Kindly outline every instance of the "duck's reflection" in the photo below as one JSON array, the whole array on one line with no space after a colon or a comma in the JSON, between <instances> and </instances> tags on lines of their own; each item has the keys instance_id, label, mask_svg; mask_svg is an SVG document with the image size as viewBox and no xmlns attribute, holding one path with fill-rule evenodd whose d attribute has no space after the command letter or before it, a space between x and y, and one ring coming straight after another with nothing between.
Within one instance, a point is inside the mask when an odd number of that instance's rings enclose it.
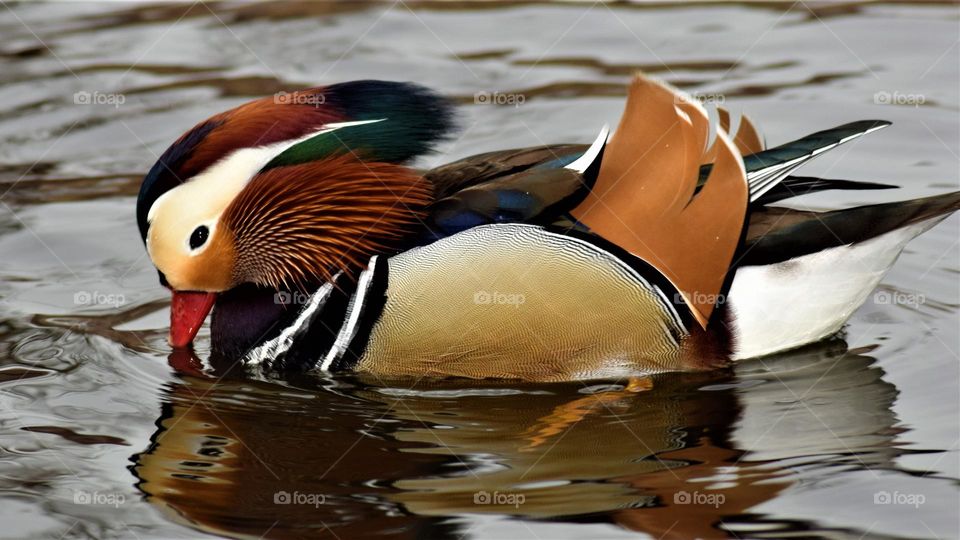
<instances>
[{"instance_id":1,"label":"duck's reflection","mask_svg":"<svg viewBox=\"0 0 960 540\"><path fill-rule=\"evenodd\" d=\"M793 354L740 364L734 372L668 375L612 386L459 383L375 384L370 381L334 382L314 380L256 381L202 376L191 356L171 356L171 363L187 374L171 388L150 449L136 457L135 472L148 499L177 520L213 533L231 536L335 536L458 537L469 532L471 515L496 514L543 520L607 522L662 538L723 537L756 507L795 483L794 467L833 455L847 456L852 466L886 465L893 456L894 417L889 408L896 394L871 359L835 341Z\"/></svg>"}]
</instances>

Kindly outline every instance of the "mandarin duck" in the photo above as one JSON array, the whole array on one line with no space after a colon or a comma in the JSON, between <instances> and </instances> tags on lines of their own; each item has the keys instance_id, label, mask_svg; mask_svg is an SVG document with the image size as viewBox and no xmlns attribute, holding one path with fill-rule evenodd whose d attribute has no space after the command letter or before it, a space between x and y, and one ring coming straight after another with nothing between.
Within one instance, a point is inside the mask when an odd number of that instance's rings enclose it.
<instances>
[{"instance_id":1,"label":"mandarin duck","mask_svg":"<svg viewBox=\"0 0 960 540\"><path fill-rule=\"evenodd\" d=\"M604 127L592 144L562 144L489 152L420 172L409 165L451 134L455 123L451 102L416 84L367 80L302 90L249 102L197 124L169 147L145 176L137 201L138 228L162 284L172 292L170 343L176 349L189 347L210 311L212 355L259 369L365 373L380 377L441 376L557 381L717 368L735 360L796 348L836 333L869 295L909 241L960 208L960 193L824 212L793 209L771 205L797 195L826 190L886 189L889 185L790 175L795 169L825 151L890 124L883 121L853 122L768 149L746 116L732 134L730 113L720 108L712 117L698 102L673 87L640 74L631 83L622 119L611 137Z\"/></svg>"}]
</instances>

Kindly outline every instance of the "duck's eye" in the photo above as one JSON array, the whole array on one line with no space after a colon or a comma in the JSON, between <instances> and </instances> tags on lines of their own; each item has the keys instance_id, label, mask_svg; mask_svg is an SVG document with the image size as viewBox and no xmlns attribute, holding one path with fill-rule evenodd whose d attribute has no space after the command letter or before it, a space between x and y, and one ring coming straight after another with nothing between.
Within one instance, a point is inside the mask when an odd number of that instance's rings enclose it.
<instances>
[{"instance_id":1,"label":"duck's eye","mask_svg":"<svg viewBox=\"0 0 960 540\"><path fill-rule=\"evenodd\" d=\"M201 225L195 229L192 233L189 241L189 245L192 250L194 250L204 245L208 238L209 234L209 230L207 226Z\"/></svg>"}]
</instances>

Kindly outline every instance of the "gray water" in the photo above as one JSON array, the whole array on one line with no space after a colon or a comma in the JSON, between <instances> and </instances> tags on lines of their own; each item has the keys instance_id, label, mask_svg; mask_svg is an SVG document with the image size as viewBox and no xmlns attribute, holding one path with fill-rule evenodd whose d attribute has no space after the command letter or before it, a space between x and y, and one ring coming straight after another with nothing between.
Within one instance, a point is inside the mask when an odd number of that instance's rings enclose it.
<instances>
[{"instance_id":1,"label":"gray water","mask_svg":"<svg viewBox=\"0 0 960 540\"><path fill-rule=\"evenodd\" d=\"M843 122L871 118L892 119L893 127L850 144L804 169L804 173L896 183L903 189L877 193L823 194L790 202L800 207L838 207L946 192L960 187L960 22L957 5L897 3L680 5L526 4L223 4L21 3L0 5L0 521L0 536L13 538L358 537L424 538L959 537L960 421L958 216L915 240L840 336L799 351L741 363L728 372L654 376L647 392L624 392L614 384L416 383L386 387L361 380L297 377L255 382L235 373L199 374L192 358L171 355L165 341L168 299L142 249L134 221L135 194L143 174L171 141L197 121L241 102L281 90L361 78L412 80L457 97L462 104L462 135L422 162L428 166L490 149L558 142L589 142L603 123L615 124L630 73L643 68L709 101L749 113L773 144ZM514 96L499 106L474 96ZM205 356L209 340L203 331L197 353Z\"/></svg>"}]
</instances>

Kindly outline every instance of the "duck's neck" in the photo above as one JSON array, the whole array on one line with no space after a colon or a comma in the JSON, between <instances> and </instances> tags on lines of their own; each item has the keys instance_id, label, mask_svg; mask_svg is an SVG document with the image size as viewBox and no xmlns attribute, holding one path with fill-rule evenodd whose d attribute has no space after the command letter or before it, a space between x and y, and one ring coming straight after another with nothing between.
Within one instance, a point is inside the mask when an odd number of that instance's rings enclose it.
<instances>
[{"instance_id":1,"label":"duck's neck","mask_svg":"<svg viewBox=\"0 0 960 540\"><path fill-rule=\"evenodd\" d=\"M211 325L212 348L214 352L232 359L241 358L251 349L262 343L275 337L294 320L298 311L298 304L283 301L292 297L291 293L279 293L275 290L249 285L242 285L219 295L212 314Z\"/></svg>"},{"instance_id":2,"label":"duck's neck","mask_svg":"<svg viewBox=\"0 0 960 540\"><path fill-rule=\"evenodd\" d=\"M279 291L250 285L241 286L220 295L214 308L211 325L213 354L223 359L263 362L266 358L271 366L291 370L313 367L321 354L331 347L348 315L347 311L357 286L356 279L341 273L329 284L317 284L298 292ZM288 339L281 336L284 331L289 333ZM278 339L283 342L281 347L276 343Z\"/></svg>"}]
</instances>

